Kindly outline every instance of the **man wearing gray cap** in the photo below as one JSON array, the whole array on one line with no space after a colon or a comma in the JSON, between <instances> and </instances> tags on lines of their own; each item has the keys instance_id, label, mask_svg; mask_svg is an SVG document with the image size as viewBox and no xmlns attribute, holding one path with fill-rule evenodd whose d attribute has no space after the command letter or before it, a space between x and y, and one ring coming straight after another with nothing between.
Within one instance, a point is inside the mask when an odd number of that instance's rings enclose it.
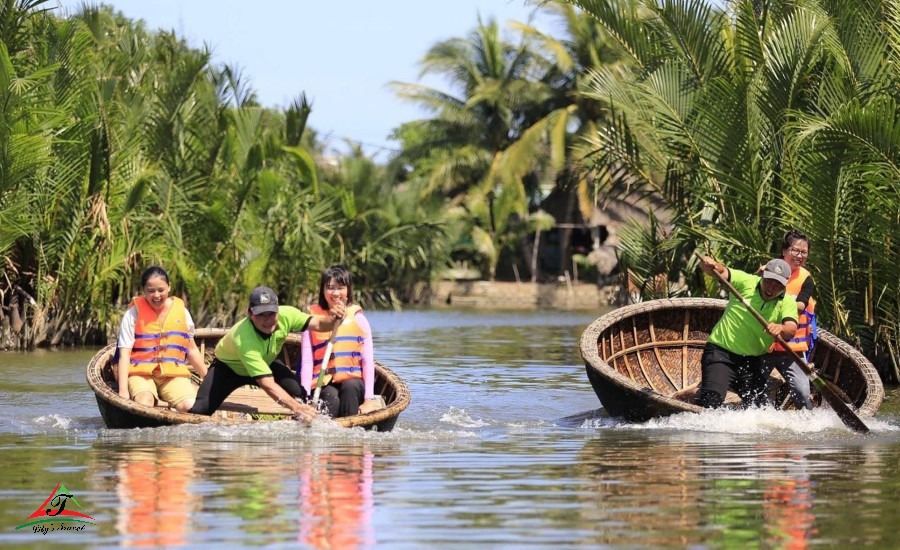
<instances>
[{"instance_id":1,"label":"man wearing gray cap","mask_svg":"<svg viewBox=\"0 0 900 550\"><path fill-rule=\"evenodd\" d=\"M745 300L769 322L764 329L752 313L735 296L730 296L725 311L709 335L701 360L701 385L694 403L707 408L722 406L729 386L740 396L745 406L766 404L766 387L768 370L763 368L762 357L768 350L777 334L789 341L797 330L797 307L795 302L785 296L785 290L792 268L782 259L773 259L767 263L761 277L735 269L730 269L709 257L703 257L700 266L704 273L711 276L716 272L731 284Z\"/></svg>"},{"instance_id":2,"label":"man wearing gray cap","mask_svg":"<svg viewBox=\"0 0 900 550\"><path fill-rule=\"evenodd\" d=\"M299 401L307 397L304 389L299 385L293 372L277 358L289 332L301 332L307 328L317 331L330 331L336 319L343 317L345 312L343 304L331 309L328 316L313 316L291 306L280 306L277 294L270 288L261 286L254 288L249 297L248 316L234 325L218 343L215 350L215 358L200 386L195 403L189 412L211 416L234 390L244 385L255 384L265 391L276 403L291 410L297 420L311 422L317 413L314 408Z\"/></svg>"}]
</instances>

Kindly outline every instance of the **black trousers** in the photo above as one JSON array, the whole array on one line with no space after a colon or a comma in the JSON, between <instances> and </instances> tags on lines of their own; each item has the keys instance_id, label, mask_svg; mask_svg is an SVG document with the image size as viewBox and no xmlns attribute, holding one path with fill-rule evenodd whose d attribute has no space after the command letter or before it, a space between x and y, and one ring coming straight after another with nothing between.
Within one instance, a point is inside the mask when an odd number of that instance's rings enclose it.
<instances>
[{"instance_id":1,"label":"black trousers","mask_svg":"<svg viewBox=\"0 0 900 550\"><path fill-rule=\"evenodd\" d=\"M714 344L706 343L701 360L701 377L700 391L695 400L696 404L710 409L723 405L727 390L731 387L741 398L745 407L752 405L761 406L767 403L766 388L769 370L764 371L761 356L743 356L731 352Z\"/></svg>"},{"instance_id":2,"label":"black trousers","mask_svg":"<svg viewBox=\"0 0 900 550\"><path fill-rule=\"evenodd\" d=\"M357 378L352 378L344 381L340 383L330 384L323 387L320 396L320 400L325 404L326 410L331 416L336 418L355 415L358 414L360 404L363 402L365 389L364 380Z\"/></svg>"},{"instance_id":3,"label":"black trousers","mask_svg":"<svg viewBox=\"0 0 900 550\"><path fill-rule=\"evenodd\" d=\"M189 412L197 414L210 415L215 412L233 391L245 385L256 385L256 379L251 377L239 375L224 363L216 358L210 366L206 376L199 387L195 403ZM289 395L302 399L306 399L306 392L297 381L292 371L280 361L276 360L269 364L275 380Z\"/></svg>"}]
</instances>

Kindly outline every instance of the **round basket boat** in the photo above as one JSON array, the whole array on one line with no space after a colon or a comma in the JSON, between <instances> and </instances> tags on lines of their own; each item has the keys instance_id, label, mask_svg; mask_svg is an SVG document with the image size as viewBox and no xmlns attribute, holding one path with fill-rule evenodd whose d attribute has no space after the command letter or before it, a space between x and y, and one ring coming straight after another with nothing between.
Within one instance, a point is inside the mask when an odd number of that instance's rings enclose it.
<instances>
[{"instance_id":1,"label":"round basket boat","mask_svg":"<svg viewBox=\"0 0 900 550\"><path fill-rule=\"evenodd\" d=\"M708 298L679 298L654 300L621 307L595 320L584 332L581 339L581 351L589 380L604 409L612 416L641 421L682 412L702 412L702 408L683 398L684 394L698 385L701 377L701 355L710 332L724 311L727 301ZM883 383L873 365L856 349L827 331L820 329L818 341L810 360L821 377L842 391L859 416L874 416L884 399ZM787 385L779 378L771 378L769 387L772 400L782 409L794 408ZM821 398L813 390L814 406L821 406Z\"/></svg>"},{"instance_id":2,"label":"round basket boat","mask_svg":"<svg viewBox=\"0 0 900 550\"><path fill-rule=\"evenodd\" d=\"M95 393L100 413L108 428L156 427L169 425L211 423L234 424L286 419L291 418L291 411L277 404L262 390L255 386L245 386L232 393L215 414L209 416L178 412L164 403L150 407L119 396L113 359L116 345L112 344L100 350L87 365L86 375L88 384ZM410 393L406 383L387 367L376 362L375 369L375 392L384 399L385 404L383 408L364 414L334 419L337 424L344 427L354 427L359 426L376 431L390 431L394 426L401 412L409 406ZM209 364L215 345L227 333L225 329L207 329L196 329L195 341ZM296 365L300 352L300 334L290 334L284 344L280 358L287 365Z\"/></svg>"}]
</instances>

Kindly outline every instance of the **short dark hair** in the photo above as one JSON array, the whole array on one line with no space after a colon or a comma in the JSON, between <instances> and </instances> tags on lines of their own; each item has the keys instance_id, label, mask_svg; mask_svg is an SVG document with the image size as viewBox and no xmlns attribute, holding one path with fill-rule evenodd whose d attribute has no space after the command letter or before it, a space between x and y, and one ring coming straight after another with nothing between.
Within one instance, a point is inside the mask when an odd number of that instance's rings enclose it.
<instances>
[{"instance_id":1,"label":"short dark hair","mask_svg":"<svg viewBox=\"0 0 900 550\"><path fill-rule=\"evenodd\" d=\"M786 250L792 247L795 241L800 240L807 242L809 245L809 239L807 235L800 231L796 229L792 229L785 233L783 238L782 251Z\"/></svg>"},{"instance_id":2,"label":"short dark hair","mask_svg":"<svg viewBox=\"0 0 900 550\"><path fill-rule=\"evenodd\" d=\"M328 305L325 295L325 288L330 280L334 280L336 283L347 286L347 306L353 301L352 279L349 271L345 266L338 264L334 264L325 269L321 275L319 288L318 305L327 311Z\"/></svg>"},{"instance_id":3,"label":"short dark hair","mask_svg":"<svg viewBox=\"0 0 900 550\"><path fill-rule=\"evenodd\" d=\"M155 278L162 278L167 284L171 284L167 273L162 267L156 266L151 266L145 270L142 274L141 279L141 288L145 287L150 279Z\"/></svg>"}]
</instances>

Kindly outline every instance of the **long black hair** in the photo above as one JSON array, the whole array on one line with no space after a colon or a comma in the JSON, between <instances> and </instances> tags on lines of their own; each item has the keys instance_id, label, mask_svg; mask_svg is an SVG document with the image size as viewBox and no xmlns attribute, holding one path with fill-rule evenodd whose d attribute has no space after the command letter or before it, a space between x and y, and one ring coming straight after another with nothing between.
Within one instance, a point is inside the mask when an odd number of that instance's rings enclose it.
<instances>
[{"instance_id":1,"label":"long black hair","mask_svg":"<svg viewBox=\"0 0 900 550\"><path fill-rule=\"evenodd\" d=\"M318 305L323 309L328 310L328 304L325 295L325 288L330 281L333 280L338 284L347 286L347 295L346 306L353 302L353 294L351 274L345 266L338 264L334 264L325 269L321 276L319 287Z\"/></svg>"}]
</instances>

